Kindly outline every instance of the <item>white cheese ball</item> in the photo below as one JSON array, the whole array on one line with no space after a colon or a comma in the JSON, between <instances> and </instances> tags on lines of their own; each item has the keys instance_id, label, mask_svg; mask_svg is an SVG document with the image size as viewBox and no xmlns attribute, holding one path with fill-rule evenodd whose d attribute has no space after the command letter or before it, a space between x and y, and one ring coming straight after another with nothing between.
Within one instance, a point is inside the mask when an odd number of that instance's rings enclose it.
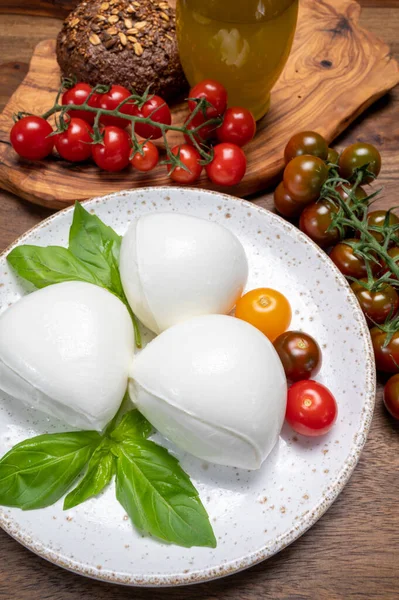
<instances>
[{"instance_id":1,"label":"white cheese ball","mask_svg":"<svg viewBox=\"0 0 399 600\"><path fill-rule=\"evenodd\" d=\"M287 384L282 364L271 342L250 324L229 316L209 315L196 318L175 326L163 333L153 341L134 359L129 390L132 399L139 409L158 431L182 449L200 458L214 463L253 470L259 469L277 441L283 424L286 410Z\"/></svg>"},{"instance_id":2,"label":"white cheese ball","mask_svg":"<svg viewBox=\"0 0 399 600\"><path fill-rule=\"evenodd\" d=\"M218 224L194 217L175 213L153 213L142 217L132 223L123 239L120 257L120 272L125 293L133 311L144 325L157 334L178 323L193 317L208 314L228 314L241 296L248 277L248 264L244 249L238 239L228 230Z\"/></svg>"},{"instance_id":3,"label":"white cheese ball","mask_svg":"<svg viewBox=\"0 0 399 600\"><path fill-rule=\"evenodd\" d=\"M15 398L34 408L59 419L76 428L102 430L117 412L127 388L129 371L134 354L134 335L132 323L128 311L122 302L108 291L92 284L80 282L67 282L50 286L34 292L23 298L3 313L0 318L0 389Z\"/></svg>"}]
</instances>

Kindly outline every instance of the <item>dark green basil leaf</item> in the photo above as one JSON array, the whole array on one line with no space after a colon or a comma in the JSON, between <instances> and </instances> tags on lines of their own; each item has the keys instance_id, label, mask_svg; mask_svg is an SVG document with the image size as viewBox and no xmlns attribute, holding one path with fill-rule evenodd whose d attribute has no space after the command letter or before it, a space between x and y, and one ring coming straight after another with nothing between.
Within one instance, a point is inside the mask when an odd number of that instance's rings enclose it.
<instances>
[{"instance_id":1,"label":"dark green basil leaf","mask_svg":"<svg viewBox=\"0 0 399 600\"><path fill-rule=\"evenodd\" d=\"M137 438L137 437L146 439L152 432L152 426L138 410L132 410L125 414L121 421L109 434L111 439L116 442L122 442Z\"/></svg>"},{"instance_id":2,"label":"dark green basil leaf","mask_svg":"<svg viewBox=\"0 0 399 600\"><path fill-rule=\"evenodd\" d=\"M115 472L115 457L110 448L108 440L104 439L103 441L93 454L88 465L88 469L76 488L67 495L64 502L64 510L70 509L84 502L90 498L98 495L108 486Z\"/></svg>"},{"instance_id":3,"label":"dark green basil leaf","mask_svg":"<svg viewBox=\"0 0 399 600\"><path fill-rule=\"evenodd\" d=\"M41 435L22 442L10 450L0 461L0 505L18 507L25 510L43 508L56 502L65 494L80 474L101 440L100 434L88 431L78 432Z\"/></svg>"},{"instance_id":4,"label":"dark green basil leaf","mask_svg":"<svg viewBox=\"0 0 399 600\"><path fill-rule=\"evenodd\" d=\"M121 443L117 448L118 457L117 462L116 489L117 498L129 515L135 525L140 531L149 533L165 541L186 547L199 546L216 547L216 540L207 514L192 483L175 458L169 454L167 450L150 441L138 440Z\"/></svg>"},{"instance_id":5,"label":"dark green basil leaf","mask_svg":"<svg viewBox=\"0 0 399 600\"><path fill-rule=\"evenodd\" d=\"M110 265L109 282L108 289L113 293L118 296L120 300L124 303L131 317L134 329L135 341L137 348L142 348L141 335L137 318L132 311L124 292L121 280L119 268L116 260L114 251L113 250L114 242L110 241L105 243L104 250L104 255L107 259Z\"/></svg>"},{"instance_id":6,"label":"dark green basil leaf","mask_svg":"<svg viewBox=\"0 0 399 600\"><path fill-rule=\"evenodd\" d=\"M103 285L118 295L123 291L119 274L119 258L121 241L121 237L110 227L104 224L96 215L92 215L87 211L77 202L75 205L72 225L70 229L69 238L69 248L72 253L89 267L96 275L101 280Z\"/></svg>"},{"instance_id":7,"label":"dark green basil leaf","mask_svg":"<svg viewBox=\"0 0 399 600\"><path fill-rule=\"evenodd\" d=\"M127 300L125 296L121 280L119 268L119 264L117 261L115 254L115 241L107 241L104 246L104 256L108 263L109 267L109 289L114 293L128 306ZM119 248L118 253L119 255Z\"/></svg>"},{"instance_id":8,"label":"dark green basil leaf","mask_svg":"<svg viewBox=\"0 0 399 600\"><path fill-rule=\"evenodd\" d=\"M57 246L39 247L41 246L22 245L14 249L8 254L7 259L9 263L20 277L30 282L38 288L42 288L50 285L67 281L82 281L102 286L102 282L98 278L89 268L71 253L68 249Z\"/></svg>"}]
</instances>

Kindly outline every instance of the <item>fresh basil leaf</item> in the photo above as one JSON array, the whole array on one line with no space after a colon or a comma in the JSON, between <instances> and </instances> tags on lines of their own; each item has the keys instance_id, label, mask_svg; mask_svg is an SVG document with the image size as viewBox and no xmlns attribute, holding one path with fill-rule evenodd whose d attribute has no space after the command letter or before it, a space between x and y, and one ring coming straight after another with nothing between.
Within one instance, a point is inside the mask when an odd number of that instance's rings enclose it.
<instances>
[{"instance_id":1,"label":"fresh basil leaf","mask_svg":"<svg viewBox=\"0 0 399 600\"><path fill-rule=\"evenodd\" d=\"M88 469L76 488L67 495L64 502L64 510L70 509L84 502L90 498L96 496L108 486L115 472L115 456L111 451L109 441L105 439L103 441L93 454L88 465Z\"/></svg>"},{"instance_id":2,"label":"fresh basil leaf","mask_svg":"<svg viewBox=\"0 0 399 600\"><path fill-rule=\"evenodd\" d=\"M75 205L72 225L70 229L69 238L69 248L72 253L89 267L96 275L101 280L103 285L115 293L119 295L123 289L120 282L119 269L118 267L121 241L121 237L110 227L106 225L95 215L93 215L86 211L78 201Z\"/></svg>"},{"instance_id":3,"label":"fresh basil leaf","mask_svg":"<svg viewBox=\"0 0 399 600\"><path fill-rule=\"evenodd\" d=\"M128 306L127 300L125 296L121 280L118 262L115 255L115 241L107 241L104 246L104 256L109 266L109 270L108 287L112 291ZM118 252L119 255L119 249Z\"/></svg>"},{"instance_id":4,"label":"fresh basil leaf","mask_svg":"<svg viewBox=\"0 0 399 600\"><path fill-rule=\"evenodd\" d=\"M0 505L16 507L26 510L42 508L55 503L65 494L80 474L101 440L100 433L89 431L42 435L24 441L12 448L0 461Z\"/></svg>"},{"instance_id":5,"label":"fresh basil leaf","mask_svg":"<svg viewBox=\"0 0 399 600\"><path fill-rule=\"evenodd\" d=\"M118 296L120 300L124 303L131 317L134 330L135 341L137 348L142 348L141 335L137 318L132 311L124 292L121 280L120 273L113 249L114 242L105 243L104 253L110 265L110 271L109 290L113 293Z\"/></svg>"},{"instance_id":6,"label":"fresh basil leaf","mask_svg":"<svg viewBox=\"0 0 399 600\"><path fill-rule=\"evenodd\" d=\"M151 425L139 411L134 409L124 415L121 421L109 434L111 439L116 442L122 442L137 438L147 438L151 433L153 429Z\"/></svg>"},{"instance_id":7,"label":"fresh basil leaf","mask_svg":"<svg viewBox=\"0 0 399 600\"><path fill-rule=\"evenodd\" d=\"M202 546L216 548L216 540L207 514L192 483L175 458L164 448L150 441L138 439L122 443L117 448L116 495L135 525L140 531L149 533L165 541L185 547Z\"/></svg>"},{"instance_id":8,"label":"fresh basil leaf","mask_svg":"<svg viewBox=\"0 0 399 600\"><path fill-rule=\"evenodd\" d=\"M50 285L67 281L82 281L102 286L102 283L93 272L67 249L59 246L51 246L45 247L26 245L22 245L12 250L8 255L7 260L12 267L20 277L30 282L38 288L42 288Z\"/></svg>"}]
</instances>

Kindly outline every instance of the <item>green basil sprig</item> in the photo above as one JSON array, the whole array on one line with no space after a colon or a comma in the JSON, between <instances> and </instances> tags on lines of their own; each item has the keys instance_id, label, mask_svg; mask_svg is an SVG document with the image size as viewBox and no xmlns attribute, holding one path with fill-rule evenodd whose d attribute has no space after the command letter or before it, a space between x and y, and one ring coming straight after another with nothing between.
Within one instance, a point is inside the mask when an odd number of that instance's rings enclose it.
<instances>
[{"instance_id":1,"label":"green basil sprig","mask_svg":"<svg viewBox=\"0 0 399 600\"><path fill-rule=\"evenodd\" d=\"M144 533L149 533L165 541L186 547L199 546L216 548L216 540L207 514L201 502L197 491L175 458L164 448L150 441L142 440L127 440L119 445L117 449L116 495L137 528Z\"/></svg>"},{"instance_id":2,"label":"green basil sprig","mask_svg":"<svg viewBox=\"0 0 399 600\"><path fill-rule=\"evenodd\" d=\"M42 508L55 503L65 494L81 473L101 440L100 434L93 432L81 432L72 433L46 434L29 439L18 444L0 460L0 505L16 507L26 510Z\"/></svg>"},{"instance_id":3,"label":"green basil sprig","mask_svg":"<svg viewBox=\"0 0 399 600\"><path fill-rule=\"evenodd\" d=\"M119 274L119 258L121 242L121 237L110 227L104 224L96 215L92 215L82 207L80 203L76 203L74 209L73 220L69 234L69 250L91 270L101 282L103 286L112 291L119 297L123 296L123 290Z\"/></svg>"},{"instance_id":4,"label":"green basil sprig","mask_svg":"<svg viewBox=\"0 0 399 600\"><path fill-rule=\"evenodd\" d=\"M54 284L69 281L82 281L103 287L118 297L126 306L132 318L135 334L136 346L141 348L141 338L137 320L131 309L124 293L119 270L119 257L122 238L110 227L106 225L96 216L85 210L80 203L76 202L73 215L73 220L69 234L69 249L57 246L42 247L30 245L18 246L9 253L7 257L8 262L19 276L33 284L36 288L42 288Z\"/></svg>"},{"instance_id":5,"label":"green basil sprig","mask_svg":"<svg viewBox=\"0 0 399 600\"><path fill-rule=\"evenodd\" d=\"M165 449L146 439L152 433L152 425L136 410L132 410L121 419L117 414L102 436L96 432L83 432L41 435L18 444L0 460L0 505L16 507L26 510L46 507L56 502L68 492L64 502L64 510L70 509L101 493L110 483L116 474L116 495L138 529L166 541L186 547L197 546L216 547L216 541L206 512L192 483L175 458ZM26 245L15 248L7 257L9 263L20 276L38 288L66 281L83 281L104 287L121 299L127 307L133 319L137 347L142 346L137 321L130 308L124 293L119 271L120 237L97 217L87 212L80 204L76 203L69 238L69 249L55 246L45 248ZM69 492L80 475L80 482Z\"/></svg>"},{"instance_id":6,"label":"green basil sprig","mask_svg":"<svg viewBox=\"0 0 399 600\"><path fill-rule=\"evenodd\" d=\"M68 492L79 476L83 475L78 484L64 499L64 510L70 509L99 494L108 486L116 473L116 495L137 528L162 540L186 547L199 546L216 547L216 542L208 516L201 502L197 491L175 458L164 448L146 439L153 432L150 423L136 410L131 410L120 420L115 418L103 435L93 432L83 432L41 435L18 444L0 460L0 504L20 508L24 510L42 508L53 504Z\"/></svg>"}]
</instances>

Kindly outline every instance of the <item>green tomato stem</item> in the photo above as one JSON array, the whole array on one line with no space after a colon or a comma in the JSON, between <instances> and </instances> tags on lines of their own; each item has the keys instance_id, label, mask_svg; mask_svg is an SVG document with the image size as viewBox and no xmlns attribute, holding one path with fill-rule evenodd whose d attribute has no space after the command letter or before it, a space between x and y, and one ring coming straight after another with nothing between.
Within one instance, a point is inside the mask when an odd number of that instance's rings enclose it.
<instances>
[{"instance_id":1,"label":"green tomato stem","mask_svg":"<svg viewBox=\"0 0 399 600\"><path fill-rule=\"evenodd\" d=\"M194 136L204 127L215 125L218 126L222 123L220 118L213 118L206 121L190 131L188 126L199 112L204 110L206 106L206 101L202 98L198 103L183 126L163 124L153 120L150 115L149 117L142 117L135 115L129 115L121 112L122 107L129 102L135 102L140 101L141 97L134 94L125 99L113 110L106 109L90 106L89 101L96 92L96 88L92 89L89 95L84 103L79 105L73 104L63 105L58 103L62 92L62 87L57 94L56 101L52 108L46 112L41 116L46 120L55 114L59 113L66 114L74 110L84 111L95 114L95 119L93 127L95 139L99 139L100 135L100 122L101 116L112 116L129 121L132 127L132 141L138 142L135 132L135 123L143 123L158 128L162 133L167 153L170 159L171 155L170 148L165 134L170 131L174 131L188 136L190 140L199 153L203 160L208 162L213 158L209 148L198 144Z\"/></svg>"},{"instance_id":2,"label":"green tomato stem","mask_svg":"<svg viewBox=\"0 0 399 600\"><path fill-rule=\"evenodd\" d=\"M399 264L395 262L388 252L389 243L392 233L386 234L384 244L380 244L370 230L367 221L367 210L369 206L369 202L359 202L356 196L356 191L362 182L364 174L363 171L358 171L355 183L350 190L350 182L339 177L337 172L333 170L333 176L324 184L322 192L322 197L333 197L340 207L345 216L338 216L338 222L342 225L356 230L362 235L359 244L363 244L368 251L372 252L384 261L392 274L399 280ZM349 202L343 200L334 187L338 184L346 186L349 198ZM351 206L352 203L357 208L361 207L362 215L361 220ZM366 264L369 275L371 270L369 263L366 259ZM393 277L390 281L394 281Z\"/></svg>"}]
</instances>

